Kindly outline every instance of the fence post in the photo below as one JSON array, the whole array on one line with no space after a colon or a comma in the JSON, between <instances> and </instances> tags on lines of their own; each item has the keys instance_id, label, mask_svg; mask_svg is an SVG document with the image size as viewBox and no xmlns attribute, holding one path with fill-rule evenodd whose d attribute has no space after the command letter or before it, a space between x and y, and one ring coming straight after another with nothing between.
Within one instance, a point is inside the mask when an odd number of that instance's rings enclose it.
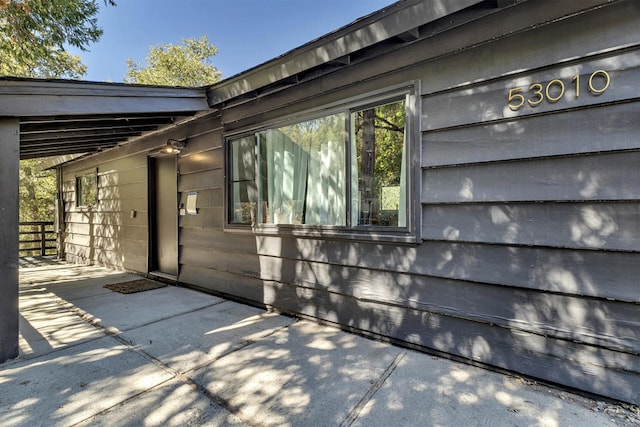
<instances>
[{"instance_id":1,"label":"fence post","mask_svg":"<svg viewBox=\"0 0 640 427\"><path fill-rule=\"evenodd\" d=\"M41 252L41 256L45 256L46 254L46 234L45 230L46 228L45 224L41 223L40 225L39 223L40 232L40 236L41 244L40 242Z\"/></svg>"}]
</instances>

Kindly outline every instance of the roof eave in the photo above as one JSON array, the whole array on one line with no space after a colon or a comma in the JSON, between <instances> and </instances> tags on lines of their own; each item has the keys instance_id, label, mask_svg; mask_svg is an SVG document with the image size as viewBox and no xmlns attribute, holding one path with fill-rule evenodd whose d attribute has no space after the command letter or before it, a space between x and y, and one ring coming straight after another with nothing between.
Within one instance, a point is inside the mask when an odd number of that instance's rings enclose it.
<instances>
[{"instance_id":1,"label":"roof eave","mask_svg":"<svg viewBox=\"0 0 640 427\"><path fill-rule=\"evenodd\" d=\"M211 107L290 78L296 75L332 61L339 61L353 53L394 37L400 37L423 25L481 2L483 0L437 0L431 1L408 0L399 2L356 21L342 28L293 50L283 55L231 78L226 79L207 88L208 103Z\"/></svg>"}]
</instances>

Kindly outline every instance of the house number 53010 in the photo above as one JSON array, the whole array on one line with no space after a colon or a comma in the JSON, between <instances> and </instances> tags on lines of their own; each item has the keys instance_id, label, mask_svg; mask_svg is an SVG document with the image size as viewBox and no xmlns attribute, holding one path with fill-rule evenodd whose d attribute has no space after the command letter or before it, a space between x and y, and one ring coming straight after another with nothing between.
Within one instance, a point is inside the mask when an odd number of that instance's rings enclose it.
<instances>
[{"instance_id":1,"label":"house number 53010","mask_svg":"<svg viewBox=\"0 0 640 427\"><path fill-rule=\"evenodd\" d=\"M508 93L508 105L511 110L515 111L523 107L525 103L532 107L536 107L546 100L548 103L554 103L562 99L565 93L565 83L559 79L554 79L547 83L546 86L542 83L535 83L529 86L528 92L524 93L522 87L515 87L510 89ZM589 77L587 86L590 94L595 95L600 95L609 87L611 80L610 76L605 70L595 70ZM568 85L574 88L575 95L575 99L579 98L580 94L580 75L575 75Z\"/></svg>"}]
</instances>

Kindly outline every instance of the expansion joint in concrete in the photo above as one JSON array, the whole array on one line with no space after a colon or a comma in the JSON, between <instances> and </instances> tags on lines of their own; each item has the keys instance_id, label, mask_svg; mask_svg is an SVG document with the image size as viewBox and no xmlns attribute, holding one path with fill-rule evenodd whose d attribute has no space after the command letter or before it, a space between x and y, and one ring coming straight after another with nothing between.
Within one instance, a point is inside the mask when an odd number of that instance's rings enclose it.
<instances>
[{"instance_id":1,"label":"expansion joint in concrete","mask_svg":"<svg viewBox=\"0 0 640 427\"><path fill-rule=\"evenodd\" d=\"M401 351L394 359L379 378L372 384L362 398L347 415L339 425L341 427L348 427L352 425L367 404L373 397L376 393L383 385L387 379L393 372L407 353L406 351Z\"/></svg>"}]
</instances>

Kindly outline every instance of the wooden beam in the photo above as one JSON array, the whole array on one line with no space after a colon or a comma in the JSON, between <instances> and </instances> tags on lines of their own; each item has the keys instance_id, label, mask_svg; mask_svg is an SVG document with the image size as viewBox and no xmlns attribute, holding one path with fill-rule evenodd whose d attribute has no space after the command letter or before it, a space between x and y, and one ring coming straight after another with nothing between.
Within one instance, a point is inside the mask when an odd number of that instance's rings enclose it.
<instances>
[{"instance_id":1,"label":"wooden beam","mask_svg":"<svg viewBox=\"0 0 640 427\"><path fill-rule=\"evenodd\" d=\"M181 111L179 112L147 113L142 113L122 115L67 115L45 116L29 116L21 117L21 131L27 125L37 125L45 123L60 123L66 125L70 123L74 124L87 122L92 123L97 123L101 124L113 122L125 121L125 122L145 120L158 120L162 119L166 121L173 122L177 121L180 117L187 117L197 113L194 111Z\"/></svg>"},{"instance_id":2,"label":"wooden beam","mask_svg":"<svg viewBox=\"0 0 640 427\"><path fill-rule=\"evenodd\" d=\"M119 128L108 128L85 130L62 130L54 132L43 132L22 134L21 138L21 146L33 145L40 142L44 144L51 142L74 141L83 141L111 137L132 136L139 135L143 132L157 129L157 126L151 126L147 125L138 127L134 126L130 126Z\"/></svg>"},{"instance_id":3,"label":"wooden beam","mask_svg":"<svg viewBox=\"0 0 640 427\"><path fill-rule=\"evenodd\" d=\"M397 35L397 37L401 40L405 42L410 42L419 39L420 35L419 28L415 28L402 33Z\"/></svg>"},{"instance_id":4,"label":"wooden beam","mask_svg":"<svg viewBox=\"0 0 640 427\"><path fill-rule=\"evenodd\" d=\"M44 149L52 149L56 147L76 146L89 147L98 144L107 145L111 143L125 141L130 137L134 137L141 134L138 132L129 132L125 133L122 133L106 135L97 135L92 137L60 139L54 139L44 142L39 142L41 141L21 143L21 151L25 150Z\"/></svg>"},{"instance_id":5,"label":"wooden beam","mask_svg":"<svg viewBox=\"0 0 640 427\"><path fill-rule=\"evenodd\" d=\"M0 180L2 187L0 194L0 243L0 295L0 363L18 356L19 349L18 340L19 335L18 322L19 317L18 304L18 209L19 153L19 121L15 119L2 119L0 123Z\"/></svg>"},{"instance_id":6,"label":"wooden beam","mask_svg":"<svg viewBox=\"0 0 640 427\"><path fill-rule=\"evenodd\" d=\"M64 149L60 149L48 152L43 150L32 152L25 152L20 155L21 160L47 157L60 156L64 156L76 154L83 155L93 151L93 149L88 149L81 146L75 146L74 148ZM47 167L42 167L43 171Z\"/></svg>"},{"instance_id":7,"label":"wooden beam","mask_svg":"<svg viewBox=\"0 0 640 427\"><path fill-rule=\"evenodd\" d=\"M45 160L38 165L38 168L43 171L54 168L64 163L69 162L84 156L87 153L72 153L70 154L56 154L55 157L51 157ZM24 159L29 158L27 157L23 157Z\"/></svg>"},{"instance_id":8,"label":"wooden beam","mask_svg":"<svg viewBox=\"0 0 640 427\"><path fill-rule=\"evenodd\" d=\"M107 114L122 114L187 112L208 110L205 89L155 87L119 84L99 84L77 81L52 81L46 80L1 78L0 83L0 116L12 117Z\"/></svg>"},{"instance_id":9,"label":"wooden beam","mask_svg":"<svg viewBox=\"0 0 640 427\"><path fill-rule=\"evenodd\" d=\"M153 119L148 118L144 119L119 119L86 121L51 121L33 122L25 125L21 120L21 136L30 134L43 132L75 130L89 130L94 129L117 128L145 126L157 126L166 124L170 124L175 121L171 118L163 118Z\"/></svg>"},{"instance_id":10,"label":"wooden beam","mask_svg":"<svg viewBox=\"0 0 640 427\"><path fill-rule=\"evenodd\" d=\"M124 142L127 138L120 138L120 139L108 141L85 144L64 144L51 147L45 147L39 146L32 148L22 148L20 154L20 159L38 158L56 156L61 156L69 154L86 153L106 150L115 147L118 142Z\"/></svg>"}]
</instances>

